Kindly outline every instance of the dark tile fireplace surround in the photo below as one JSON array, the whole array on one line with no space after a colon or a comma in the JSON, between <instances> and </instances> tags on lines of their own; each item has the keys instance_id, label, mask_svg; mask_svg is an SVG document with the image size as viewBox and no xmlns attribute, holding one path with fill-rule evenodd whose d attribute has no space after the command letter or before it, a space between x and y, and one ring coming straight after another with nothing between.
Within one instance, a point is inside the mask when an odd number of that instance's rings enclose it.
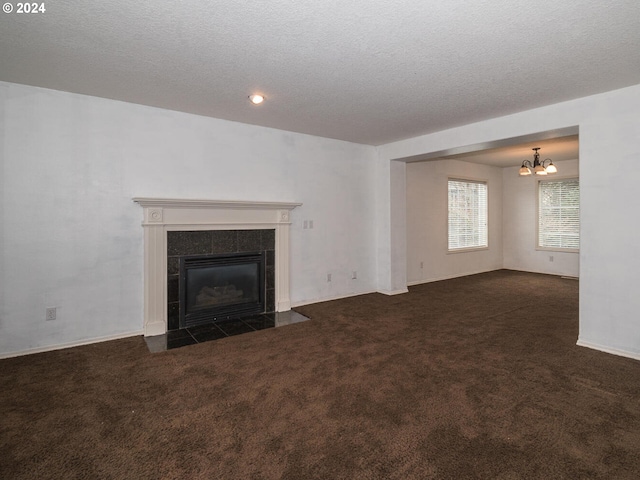
<instances>
[{"instance_id":1,"label":"dark tile fireplace surround","mask_svg":"<svg viewBox=\"0 0 640 480\"><path fill-rule=\"evenodd\" d=\"M275 312L275 229L259 229L255 230L219 230L197 231L167 231L167 275L168 331L178 330L180 326L180 287L179 283L180 265L180 257L187 255L204 255L255 252L263 253L265 258L265 313Z\"/></svg>"}]
</instances>

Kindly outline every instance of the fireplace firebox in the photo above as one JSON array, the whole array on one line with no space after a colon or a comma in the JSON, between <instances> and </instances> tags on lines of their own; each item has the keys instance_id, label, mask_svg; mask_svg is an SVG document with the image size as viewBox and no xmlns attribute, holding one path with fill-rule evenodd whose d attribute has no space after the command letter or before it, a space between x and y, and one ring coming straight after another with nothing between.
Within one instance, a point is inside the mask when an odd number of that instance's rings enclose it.
<instances>
[{"instance_id":1,"label":"fireplace firebox","mask_svg":"<svg viewBox=\"0 0 640 480\"><path fill-rule=\"evenodd\" d=\"M235 254L184 256L180 258L180 329L224 319L246 315L264 313L265 309L265 257L264 252L235 253Z\"/></svg>"}]
</instances>

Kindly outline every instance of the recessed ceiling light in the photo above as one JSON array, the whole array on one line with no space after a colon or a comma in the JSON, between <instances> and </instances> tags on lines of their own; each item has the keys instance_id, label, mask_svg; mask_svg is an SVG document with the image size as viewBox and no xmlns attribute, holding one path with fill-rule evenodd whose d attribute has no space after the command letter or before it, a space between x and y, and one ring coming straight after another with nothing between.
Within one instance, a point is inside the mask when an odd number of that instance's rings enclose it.
<instances>
[{"instance_id":1,"label":"recessed ceiling light","mask_svg":"<svg viewBox=\"0 0 640 480\"><path fill-rule=\"evenodd\" d=\"M255 104L256 105L261 104L265 99L265 97L261 95L257 94L253 94L248 97L251 103Z\"/></svg>"}]
</instances>

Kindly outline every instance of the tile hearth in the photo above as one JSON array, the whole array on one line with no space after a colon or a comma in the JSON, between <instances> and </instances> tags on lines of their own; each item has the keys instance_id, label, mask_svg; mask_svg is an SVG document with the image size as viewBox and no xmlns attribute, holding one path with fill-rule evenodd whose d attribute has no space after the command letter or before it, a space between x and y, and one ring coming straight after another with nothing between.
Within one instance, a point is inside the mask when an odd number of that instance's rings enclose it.
<instances>
[{"instance_id":1,"label":"tile hearth","mask_svg":"<svg viewBox=\"0 0 640 480\"><path fill-rule=\"evenodd\" d=\"M253 332L264 329L280 327L309 320L309 318L291 310L286 312L279 312L256 315L228 320L176 330L171 330L162 335L146 337L144 338L151 353L155 353L194 344L207 342L241 334Z\"/></svg>"}]
</instances>

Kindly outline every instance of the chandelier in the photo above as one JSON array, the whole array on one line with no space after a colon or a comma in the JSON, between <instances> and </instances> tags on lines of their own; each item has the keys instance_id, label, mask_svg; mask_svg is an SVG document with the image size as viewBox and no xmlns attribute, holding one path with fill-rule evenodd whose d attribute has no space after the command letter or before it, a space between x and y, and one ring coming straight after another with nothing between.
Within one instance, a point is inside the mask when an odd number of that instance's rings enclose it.
<instances>
[{"instance_id":1,"label":"chandelier","mask_svg":"<svg viewBox=\"0 0 640 480\"><path fill-rule=\"evenodd\" d=\"M531 149L535 151L534 156L533 163L528 160L524 160L520 169L519 170L519 175L522 176L531 175L532 171L537 175L544 175L557 173L557 169L556 167L549 158L546 159L541 162L539 153L540 147Z\"/></svg>"}]
</instances>

